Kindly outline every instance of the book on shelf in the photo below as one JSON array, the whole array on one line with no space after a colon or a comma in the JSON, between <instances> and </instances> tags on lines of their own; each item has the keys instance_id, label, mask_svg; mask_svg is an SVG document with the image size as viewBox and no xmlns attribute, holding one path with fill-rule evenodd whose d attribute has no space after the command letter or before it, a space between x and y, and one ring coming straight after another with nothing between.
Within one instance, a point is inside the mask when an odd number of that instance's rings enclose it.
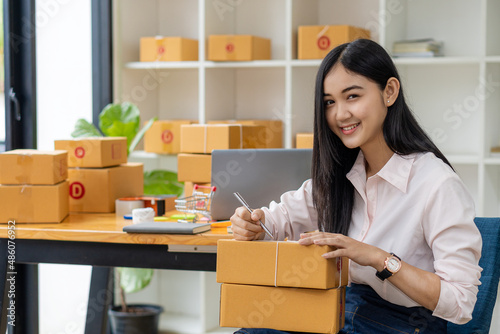
<instances>
[{"instance_id":1,"label":"book on shelf","mask_svg":"<svg viewBox=\"0 0 500 334\"><path fill-rule=\"evenodd\" d=\"M429 57L442 56L443 43L430 38L426 39L404 40L394 42L393 47L393 57Z\"/></svg>"}]
</instances>

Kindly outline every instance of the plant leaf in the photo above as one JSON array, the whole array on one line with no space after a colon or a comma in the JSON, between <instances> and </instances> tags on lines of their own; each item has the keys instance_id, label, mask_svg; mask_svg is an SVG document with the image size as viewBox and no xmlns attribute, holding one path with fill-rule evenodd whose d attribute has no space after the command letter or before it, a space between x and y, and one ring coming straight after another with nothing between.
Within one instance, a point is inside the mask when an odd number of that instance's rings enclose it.
<instances>
[{"instance_id":1,"label":"plant leaf","mask_svg":"<svg viewBox=\"0 0 500 334\"><path fill-rule=\"evenodd\" d=\"M151 119L150 119L146 125L137 133L130 144L129 149L129 153L132 152L143 137L146 132L153 124L157 119L156 117Z\"/></svg>"},{"instance_id":2,"label":"plant leaf","mask_svg":"<svg viewBox=\"0 0 500 334\"><path fill-rule=\"evenodd\" d=\"M183 192L183 183L178 181L177 173L171 171L165 170L153 170L144 172L144 194L153 195L173 195L180 196Z\"/></svg>"},{"instance_id":3,"label":"plant leaf","mask_svg":"<svg viewBox=\"0 0 500 334\"><path fill-rule=\"evenodd\" d=\"M127 138L128 147L139 130L140 120L140 113L137 107L133 103L125 102L121 104L108 104L102 111L99 116L99 125L101 130L104 135L113 137L118 136L123 136Z\"/></svg>"},{"instance_id":4,"label":"plant leaf","mask_svg":"<svg viewBox=\"0 0 500 334\"><path fill-rule=\"evenodd\" d=\"M104 136L101 133L94 124L88 122L87 120L83 119L78 119L75 125L74 131L70 134L74 138L89 137L100 137Z\"/></svg>"},{"instance_id":5,"label":"plant leaf","mask_svg":"<svg viewBox=\"0 0 500 334\"><path fill-rule=\"evenodd\" d=\"M154 273L153 269L133 268L126 268L122 267L117 269L120 273L120 285L123 290L127 293L131 293L139 291L146 287L150 282Z\"/></svg>"}]
</instances>

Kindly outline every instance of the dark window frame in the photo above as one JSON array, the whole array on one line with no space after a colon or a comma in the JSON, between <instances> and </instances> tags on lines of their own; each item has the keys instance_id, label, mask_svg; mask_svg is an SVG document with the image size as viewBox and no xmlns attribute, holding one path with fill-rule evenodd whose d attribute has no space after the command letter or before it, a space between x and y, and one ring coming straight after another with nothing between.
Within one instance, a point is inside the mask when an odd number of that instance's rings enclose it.
<instances>
[{"instance_id":1,"label":"dark window frame","mask_svg":"<svg viewBox=\"0 0 500 334\"><path fill-rule=\"evenodd\" d=\"M36 41L35 0L4 0L4 51L5 73L5 100L6 134L5 149L10 150L20 148L36 148L37 143L36 122Z\"/></svg>"}]
</instances>

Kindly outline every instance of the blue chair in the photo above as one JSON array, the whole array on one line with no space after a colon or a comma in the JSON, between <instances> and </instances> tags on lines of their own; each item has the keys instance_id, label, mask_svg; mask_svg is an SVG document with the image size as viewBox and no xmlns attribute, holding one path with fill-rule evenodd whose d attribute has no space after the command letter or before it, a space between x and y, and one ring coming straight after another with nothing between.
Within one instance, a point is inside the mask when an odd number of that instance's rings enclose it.
<instances>
[{"instance_id":1,"label":"blue chair","mask_svg":"<svg viewBox=\"0 0 500 334\"><path fill-rule=\"evenodd\" d=\"M494 305L496 300L498 290L500 273L500 218L476 218L475 222L482 236L483 241L482 254L479 264L483 269L481 276L477 300L472 316L472 320L463 325L448 324L447 332L450 334L488 334L490 327Z\"/></svg>"}]
</instances>

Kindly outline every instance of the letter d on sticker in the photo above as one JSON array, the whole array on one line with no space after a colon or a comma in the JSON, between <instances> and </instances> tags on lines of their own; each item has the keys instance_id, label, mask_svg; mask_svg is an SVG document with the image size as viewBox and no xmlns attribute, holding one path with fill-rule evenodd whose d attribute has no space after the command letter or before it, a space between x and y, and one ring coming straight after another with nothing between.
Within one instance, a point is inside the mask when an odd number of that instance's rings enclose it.
<instances>
[{"instance_id":1,"label":"letter d on sticker","mask_svg":"<svg viewBox=\"0 0 500 334\"><path fill-rule=\"evenodd\" d=\"M84 196L85 192L85 189L82 183L78 182L74 182L70 184L69 190L70 196L74 199L80 199Z\"/></svg>"}]
</instances>

